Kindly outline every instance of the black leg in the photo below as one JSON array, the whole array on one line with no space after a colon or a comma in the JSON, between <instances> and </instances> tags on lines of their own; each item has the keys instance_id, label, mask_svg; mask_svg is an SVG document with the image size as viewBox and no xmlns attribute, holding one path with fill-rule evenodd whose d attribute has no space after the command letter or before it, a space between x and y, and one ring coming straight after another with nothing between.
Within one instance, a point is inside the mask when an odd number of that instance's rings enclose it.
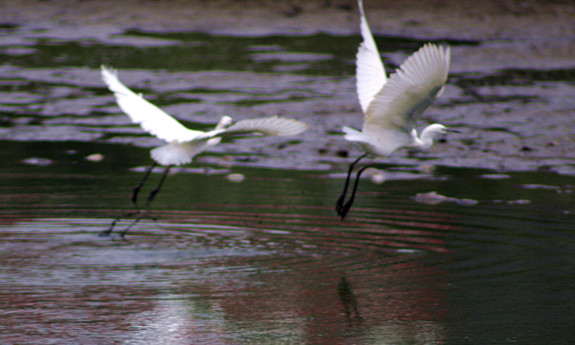
<instances>
[{"instance_id":1,"label":"black leg","mask_svg":"<svg viewBox=\"0 0 575 345\"><path fill-rule=\"evenodd\" d=\"M172 166L168 166L165 170L159 184L158 185L154 190L152 190L148 196L147 201L147 203L149 203L154 199L156 195L160 190L164 182L171 167Z\"/></svg>"},{"instance_id":2,"label":"black leg","mask_svg":"<svg viewBox=\"0 0 575 345\"><path fill-rule=\"evenodd\" d=\"M138 185L134 188L132 196L132 202L136 208L137 209L138 208L137 203L137 198L140 191L153 169L157 164L155 161L148 169L145 174L143 178Z\"/></svg>"},{"instance_id":3,"label":"black leg","mask_svg":"<svg viewBox=\"0 0 575 345\"><path fill-rule=\"evenodd\" d=\"M369 167L371 166L371 164L362 168L357 172L356 179L354 184L354 188L352 192L351 196L347 203L342 207L340 215L342 220L343 220L351 207L354 201L355 196L356 194L360 179L361 174Z\"/></svg>"},{"instance_id":4,"label":"black leg","mask_svg":"<svg viewBox=\"0 0 575 345\"><path fill-rule=\"evenodd\" d=\"M356 164L362 159L367 156L367 153L365 153L354 161L354 162L350 164L347 175L346 180L343 191L336 203L336 211L338 215L341 215L341 213L343 209L343 205L347 192L349 184L352 171Z\"/></svg>"},{"instance_id":5,"label":"black leg","mask_svg":"<svg viewBox=\"0 0 575 345\"><path fill-rule=\"evenodd\" d=\"M124 218L128 218L136 215L140 213L140 211L132 211L134 212L129 212L118 217L113 220L115 221L113 221L108 229L100 233L99 236L109 236L113 230L115 226L118 221Z\"/></svg>"},{"instance_id":6,"label":"black leg","mask_svg":"<svg viewBox=\"0 0 575 345\"><path fill-rule=\"evenodd\" d=\"M110 235L117 223L122 219L131 217L136 216L135 220L123 231L119 233L120 237L124 238L125 234L143 218L150 218L155 220L155 218L145 215L139 215L142 213L138 207L137 202L138 195L141 189L149 177L154 168L158 165L155 161L146 171L143 178L135 188L134 188L132 196L132 201L135 207L136 207L136 211L126 213L114 219L110 225L108 229L100 233L100 236L106 236ZM161 187L165 179L170 167L168 167L164 173L160 182L158 186L152 191L148 197L148 203L152 200L157 193Z\"/></svg>"},{"instance_id":7,"label":"black leg","mask_svg":"<svg viewBox=\"0 0 575 345\"><path fill-rule=\"evenodd\" d=\"M134 226L142 219L145 218L149 218L155 221L157 219L153 217L145 214L137 217L136 218L125 230L119 233L120 237L123 239L127 232Z\"/></svg>"},{"instance_id":8,"label":"black leg","mask_svg":"<svg viewBox=\"0 0 575 345\"><path fill-rule=\"evenodd\" d=\"M133 222L124 230L118 233L123 240L125 235L125 234L143 218L147 218L151 219L155 221L157 218L150 216L146 214L141 214L141 211L137 210L132 212L127 213L115 218L108 229L100 233L99 236L109 236L113 230L117 222L125 218L129 218L135 216L137 216Z\"/></svg>"}]
</instances>

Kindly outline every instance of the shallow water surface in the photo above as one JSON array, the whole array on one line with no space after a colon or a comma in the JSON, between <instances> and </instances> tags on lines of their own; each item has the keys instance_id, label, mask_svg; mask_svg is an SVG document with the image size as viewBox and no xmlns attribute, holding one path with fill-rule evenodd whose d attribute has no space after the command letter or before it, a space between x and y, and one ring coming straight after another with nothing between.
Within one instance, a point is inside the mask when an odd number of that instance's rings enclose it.
<instances>
[{"instance_id":1,"label":"shallow water surface","mask_svg":"<svg viewBox=\"0 0 575 345\"><path fill-rule=\"evenodd\" d=\"M341 140L341 124L359 127L361 121L353 84L354 57L359 38L322 35L295 37L231 37L184 33L108 32L73 32L0 25L0 161L0 339L3 344L99 344L103 343L166 344L569 344L575 341L575 240L573 150L569 150L572 108L572 66L543 70L521 65L470 65L456 57L477 55L479 48L521 51L521 45L513 42L443 42L453 46L453 68L446 94L426 114L423 122L440 121L464 131L462 137L450 136L426 153L403 152L380 163L363 178L355 205L344 222L335 215L334 205L341 191L348 163L359 151ZM191 127L210 129L223 113L239 118L280 114L308 121L311 130L294 138L255 138L225 142L197 158L195 164L174 170L156 199L138 215L146 216L134 224L135 216L119 222L111 236L99 236L115 218L133 210L129 197L150 161L149 148L159 144L122 115L97 74L100 63L120 67L120 79ZM378 37L386 63L395 66L424 42L400 38ZM161 175L157 169L141 195L142 201ZM117 233L133 225L123 240ZM548 116L540 121L542 108Z\"/></svg>"},{"instance_id":2,"label":"shallow water surface","mask_svg":"<svg viewBox=\"0 0 575 345\"><path fill-rule=\"evenodd\" d=\"M2 308L3 341L10 343L91 343L100 342L128 343L221 344L297 343L320 344L359 343L548 343L549 338L565 344L572 338L575 239L572 194L575 179L550 173L496 175L478 170L441 168L419 179L393 179L379 185L364 179L357 202L346 221L339 220L332 210L344 179L327 177L324 172L279 170L234 167L214 173L183 172L169 176L165 186L147 212L157 220L141 219L122 240L117 235L99 237L114 217L132 209L128 197L141 176L111 162L90 163L77 155L66 154L44 167L21 162L21 151L37 157L59 152L97 150L107 157L119 153L115 145L92 145L69 143L26 144L3 142L8 149L1 158L12 167L2 169L2 206L0 210ZM432 191L451 197L444 202L415 196ZM226 178L231 173L245 175L239 184ZM140 149L123 147L123 154L138 156ZM411 176L389 168L390 176ZM117 231L129 225L128 220L119 224Z\"/></svg>"}]
</instances>

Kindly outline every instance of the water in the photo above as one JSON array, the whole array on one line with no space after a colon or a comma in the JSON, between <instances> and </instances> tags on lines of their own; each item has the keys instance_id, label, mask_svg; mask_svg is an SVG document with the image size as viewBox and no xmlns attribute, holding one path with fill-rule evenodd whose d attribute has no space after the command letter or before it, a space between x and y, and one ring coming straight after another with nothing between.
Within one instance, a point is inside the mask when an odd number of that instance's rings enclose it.
<instances>
[{"instance_id":1,"label":"water","mask_svg":"<svg viewBox=\"0 0 575 345\"><path fill-rule=\"evenodd\" d=\"M551 94L516 99L545 89L570 90L574 86L556 68L553 73L488 70L479 75L466 72L456 63L451 90L432 113L467 130L463 138L449 138L430 153L403 153L376 166L388 179L381 185L365 177L355 205L345 222L337 219L334 209L351 155L358 153L335 132L348 119L360 120L353 90L353 58L358 37L311 36L250 38L132 32L117 36L100 35L90 40L63 37L57 32L34 32L6 25L0 69L1 162L0 171L0 337L2 344L98 344L102 343L177 344L571 344L575 339L575 246L572 161L568 153L530 151L505 137L519 137L524 147L532 145L520 124L513 121L487 126L465 124L504 103L510 117L525 108L537 106L543 97L550 112L570 107ZM171 176L143 219L128 232L126 238L97 236L118 216L133 209L128 198L150 161L149 148L159 143L129 124L100 80L97 69L102 62L120 68L120 78L190 126L209 129L223 112L238 118L279 113L307 120L314 127L301 137L253 139L224 143ZM381 37L391 52L385 58L393 61L417 48L421 42ZM494 98L486 102L472 98L501 86L511 98ZM515 168L493 169L482 160L499 163L512 156ZM460 49L474 50L478 42L449 42ZM103 155L102 162L85 159L95 153ZM117 225L119 232L131 224L128 219ZM159 181L160 173L151 176L150 186ZM428 194L432 191L449 198L441 200ZM232 174L241 174L245 179L236 183Z\"/></svg>"}]
</instances>

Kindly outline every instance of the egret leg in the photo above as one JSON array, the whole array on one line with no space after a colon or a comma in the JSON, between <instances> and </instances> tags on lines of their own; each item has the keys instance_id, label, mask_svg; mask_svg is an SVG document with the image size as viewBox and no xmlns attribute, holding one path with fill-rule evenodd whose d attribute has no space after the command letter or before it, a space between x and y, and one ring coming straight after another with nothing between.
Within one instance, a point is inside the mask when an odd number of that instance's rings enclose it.
<instances>
[{"instance_id":1,"label":"egret leg","mask_svg":"<svg viewBox=\"0 0 575 345\"><path fill-rule=\"evenodd\" d=\"M355 197L358 187L360 179L361 174L369 167L371 166L371 164L366 166L365 166L358 171L356 177L355 183L354 184L354 188L352 192L351 196L347 203L342 207L340 215L342 220L343 220L351 207L354 201Z\"/></svg>"},{"instance_id":2,"label":"egret leg","mask_svg":"<svg viewBox=\"0 0 575 345\"><path fill-rule=\"evenodd\" d=\"M343 191L336 203L336 211L338 215L342 215L341 214L343 208L343 205L347 192L350 180L351 174L356 164L362 159L367 156L367 152L350 164L347 175L346 180Z\"/></svg>"},{"instance_id":3,"label":"egret leg","mask_svg":"<svg viewBox=\"0 0 575 345\"><path fill-rule=\"evenodd\" d=\"M140 216L139 216L123 231L119 233L120 237L123 239L127 232L134 226L142 219L145 218L149 218L155 221L157 219L153 217L145 214Z\"/></svg>"},{"instance_id":4,"label":"egret leg","mask_svg":"<svg viewBox=\"0 0 575 345\"><path fill-rule=\"evenodd\" d=\"M132 196L132 202L136 208L137 210L137 198L140 191L153 169L157 164L155 161L148 169L145 174L143 178L138 185L134 188Z\"/></svg>"},{"instance_id":5,"label":"egret leg","mask_svg":"<svg viewBox=\"0 0 575 345\"><path fill-rule=\"evenodd\" d=\"M140 211L132 211L134 212L129 212L119 216L113 220L113 221L108 229L103 231L98 235L100 236L109 236L113 230L117 222L124 218L128 218L136 215L140 213Z\"/></svg>"},{"instance_id":6,"label":"egret leg","mask_svg":"<svg viewBox=\"0 0 575 345\"><path fill-rule=\"evenodd\" d=\"M156 195L160 190L164 182L171 167L172 166L168 166L165 170L161 179L157 187L153 190L152 190L148 196L147 201L147 203L149 203L154 199Z\"/></svg>"},{"instance_id":7,"label":"egret leg","mask_svg":"<svg viewBox=\"0 0 575 345\"><path fill-rule=\"evenodd\" d=\"M123 240L125 235L125 234L143 218L149 218L155 221L156 218L149 216L145 214L141 215L141 211L137 210L138 211L129 212L115 218L108 229L100 233L99 236L109 236L113 230L117 222L125 218L129 218L133 216L137 216L133 222L124 230L118 233Z\"/></svg>"}]
</instances>

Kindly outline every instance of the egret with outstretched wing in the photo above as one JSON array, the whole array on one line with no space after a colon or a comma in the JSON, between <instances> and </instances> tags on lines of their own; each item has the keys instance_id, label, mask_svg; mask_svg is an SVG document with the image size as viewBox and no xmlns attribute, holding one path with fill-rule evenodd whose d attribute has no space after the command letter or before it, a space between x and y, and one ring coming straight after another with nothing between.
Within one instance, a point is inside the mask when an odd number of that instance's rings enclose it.
<instances>
[{"instance_id":1,"label":"egret with outstretched wing","mask_svg":"<svg viewBox=\"0 0 575 345\"><path fill-rule=\"evenodd\" d=\"M143 179L134 189L132 196L132 201L137 209L137 198L140 190L149 176L153 168L158 164L166 166L165 170L158 186L150 192L147 201L151 202L159 191L171 167L190 163L194 157L209 148L218 144L223 137L245 134L257 134L269 136L284 136L297 135L307 129L307 124L297 120L275 116L264 118L244 119L232 124L232 118L224 115L213 130L206 132L188 129L174 118L143 98L142 94L136 94L128 88L118 79L116 71L102 66L101 71L103 81L113 93L119 106L130 118L133 122L138 124L147 132L167 142L165 145L155 148L151 152L151 156L155 162L146 172Z\"/></svg>"},{"instance_id":2,"label":"egret with outstretched wing","mask_svg":"<svg viewBox=\"0 0 575 345\"><path fill-rule=\"evenodd\" d=\"M450 49L439 47L430 43L426 44L411 56L388 78L386 75L382 61L365 16L362 1L358 0L360 15L360 28L363 41L360 45L356 57L356 84L358 97L361 108L365 115L362 131L343 126L346 140L358 143L366 153L350 165L343 192L336 204L336 210L343 220L353 203L360 176L365 168L358 170L353 191L348 202L344 204L351 174L355 165L363 158L369 155L380 157L388 156L398 149L405 147L424 150L431 147L435 138L450 130L440 124L432 124L425 128L419 137L415 128L416 122L428 106L443 93L448 74L450 62Z\"/></svg>"}]
</instances>

